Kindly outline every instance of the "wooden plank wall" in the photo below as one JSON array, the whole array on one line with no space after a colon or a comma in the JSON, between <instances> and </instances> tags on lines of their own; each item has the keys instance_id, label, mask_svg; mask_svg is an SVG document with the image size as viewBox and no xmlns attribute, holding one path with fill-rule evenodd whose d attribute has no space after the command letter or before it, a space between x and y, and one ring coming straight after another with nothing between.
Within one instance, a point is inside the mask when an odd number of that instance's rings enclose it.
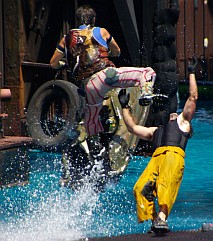
<instances>
[{"instance_id":1,"label":"wooden plank wall","mask_svg":"<svg viewBox=\"0 0 213 241\"><path fill-rule=\"evenodd\" d=\"M179 20L177 26L177 38L176 42L177 46L177 62L179 77L180 80L186 79L187 75L187 66L188 60L194 53L200 59L204 58L207 64L208 76L204 75L202 66L199 61L197 76L198 79L209 80L213 81L213 18L212 13L209 6L208 1L200 0L180 0L180 15ZM208 46L206 49L204 46L204 39L208 37Z\"/></svg>"}]
</instances>

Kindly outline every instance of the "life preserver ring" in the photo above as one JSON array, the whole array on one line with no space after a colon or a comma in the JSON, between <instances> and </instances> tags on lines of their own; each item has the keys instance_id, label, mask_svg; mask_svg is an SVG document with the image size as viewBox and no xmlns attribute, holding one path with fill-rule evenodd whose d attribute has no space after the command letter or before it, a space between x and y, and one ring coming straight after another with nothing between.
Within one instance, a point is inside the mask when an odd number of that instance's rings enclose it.
<instances>
[{"instance_id":1,"label":"life preserver ring","mask_svg":"<svg viewBox=\"0 0 213 241\"><path fill-rule=\"evenodd\" d=\"M40 86L34 94L31 100L27 109L26 120L27 120L28 134L32 137L34 141L38 146L46 149L53 148L60 148L69 142L77 138L78 134L76 130L77 125L79 120L80 112L82 109L82 102L81 98L78 93L78 87L71 83L67 81L61 80L51 80Z\"/></svg>"}]
</instances>

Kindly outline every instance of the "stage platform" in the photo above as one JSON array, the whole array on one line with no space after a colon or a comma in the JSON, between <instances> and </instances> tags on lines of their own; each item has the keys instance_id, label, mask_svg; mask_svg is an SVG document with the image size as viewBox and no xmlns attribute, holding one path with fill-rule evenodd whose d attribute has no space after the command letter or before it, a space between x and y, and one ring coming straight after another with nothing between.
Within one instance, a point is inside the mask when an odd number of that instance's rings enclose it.
<instances>
[{"instance_id":1,"label":"stage platform","mask_svg":"<svg viewBox=\"0 0 213 241\"><path fill-rule=\"evenodd\" d=\"M7 150L13 148L18 148L22 146L30 146L33 142L33 141L31 137L27 137L11 136L5 136L1 138L0 139L0 151L5 150Z\"/></svg>"},{"instance_id":2,"label":"stage platform","mask_svg":"<svg viewBox=\"0 0 213 241\"><path fill-rule=\"evenodd\" d=\"M86 241L84 240L91 241L213 241L213 231L178 231L174 232L170 232L164 235L165 236L158 237L154 234L153 233L145 234L134 234L119 236L107 237L82 239L77 241Z\"/></svg>"}]
</instances>

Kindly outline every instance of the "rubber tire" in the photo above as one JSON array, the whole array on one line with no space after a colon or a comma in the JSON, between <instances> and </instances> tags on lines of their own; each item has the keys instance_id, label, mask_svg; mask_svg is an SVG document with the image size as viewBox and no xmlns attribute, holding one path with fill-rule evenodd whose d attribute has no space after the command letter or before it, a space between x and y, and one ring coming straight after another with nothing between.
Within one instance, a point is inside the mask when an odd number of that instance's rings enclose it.
<instances>
[{"instance_id":1,"label":"rubber tire","mask_svg":"<svg viewBox=\"0 0 213 241\"><path fill-rule=\"evenodd\" d=\"M154 86L154 93L164 94L169 96L169 98L172 98L174 94L175 95L178 90L178 77L177 72L157 72L157 75L156 80Z\"/></svg>"},{"instance_id":2,"label":"rubber tire","mask_svg":"<svg viewBox=\"0 0 213 241\"><path fill-rule=\"evenodd\" d=\"M175 72L177 68L176 65L176 61L171 59L168 60L163 62L153 64L153 68L158 75L158 73L167 72Z\"/></svg>"},{"instance_id":3,"label":"rubber tire","mask_svg":"<svg viewBox=\"0 0 213 241\"><path fill-rule=\"evenodd\" d=\"M154 39L156 44L159 45L163 45L168 46L173 42L175 41L176 37L176 31L175 27L169 24L163 24L158 26L157 26L155 30L155 35Z\"/></svg>"},{"instance_id":4,"label":"rubber tire","mask_svg":"<svg viewBox=\"0 0 213 241\"><path fill-rule=\"evenodd\" d=\"M176 8L163 8L158 10L155 17L155 22L159 24L170 24L174 26L178 21L180 12L179 7L180 6L176 6Z\"/></svg>"},{"instance_id":5,"label":"rubber tire","mask_svg":"<svg viewBox=\"0 0 213 241\"><path fill-rule=\"evenodd\" d=\"M46 150L53 149L60 149L69 142L74 140L77 136L76 128L80 111L81 103L81 99L78 93L78 87L71 83L67 81L61 80L51 80L40 86L34 94L29 104L26 117L28 130L28 134L32 137L36 145ZM42 123L43 113L45 116L45 110L49 110L48 105L53 100L57 100L54 98L61 98L62 95L67 104L67 118L64 125L61 130L57 133L53 135L48 131L42 127ZM44 123L46 121L43 119Z\"/></svg>"}]
</instances>

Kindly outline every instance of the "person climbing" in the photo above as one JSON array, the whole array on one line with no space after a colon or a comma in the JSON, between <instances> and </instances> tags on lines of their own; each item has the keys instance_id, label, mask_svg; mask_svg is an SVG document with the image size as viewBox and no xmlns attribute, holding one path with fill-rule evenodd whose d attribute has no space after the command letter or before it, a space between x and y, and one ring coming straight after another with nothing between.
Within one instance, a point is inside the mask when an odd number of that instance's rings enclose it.
<instances>
[{"instance_id":1,"label":"person climbing","mask_svg":"<svg viewBox=\"0 0 213 241\"><path fill-rule=\"evenodd\" d=\"M189 63L188 67L189 77L189 96L181 113L171 113L169 121L166 125L157 127L148 127L137 125L134 120L130 112L128 104L129 100L129 94L126 94L126 90L121 90L118 95L120 104L123 110L123 118L128 130L142 139L152 141L154 152L150 161L145 169L135 184L133 189L137 205L137 214L139 223L143 222L146 220L152 220L151 232L152 231L157 234L163 234L169 231L167 220L177 196L180 186L182 180L185 163L184 164L185 150L188 140L192 135L192 130L191 121L194 115L196 108L196 104L198 97L198 92L195 74L197 62L197 58L193 56L193 61ZM157 215L155 204L155 198L157 197L159 211Z\"/></svg>"},{"instance_id":2,"label":"person climbing","mask_svg":"<svg viewBox=\"0 0 213 241\"><path fill-rule=\"evenodd\" d=\"M124 67L116 68L114 63L110 59L110 57L118 57L120 54L120 48L113 37L111 35L105 28L95 27L96 13L94 9L87 5L83 5L78 8L76 12L76 16L79 27L76 29L72 29L62 38L55 51L50 61L51 68L57 69L64 66L63 58L66 57L68 64L75 79L78 84L85 92L85 98L86 102L84 114L84 124L88 138L87 137L88 143L92 143L91 149L95 150L95 146L99 147L100 142L99 133L104 130L99 118L99 114L102 107L104 97L106 93L115 88L140 87L141 91L140 105L147 105L152 101L156 100L156 95L153 95L153 87L156 75L155 71L150 67ZM163 98L165 97L158 96L158 97Z\"/></svg>"}]
</instances>

